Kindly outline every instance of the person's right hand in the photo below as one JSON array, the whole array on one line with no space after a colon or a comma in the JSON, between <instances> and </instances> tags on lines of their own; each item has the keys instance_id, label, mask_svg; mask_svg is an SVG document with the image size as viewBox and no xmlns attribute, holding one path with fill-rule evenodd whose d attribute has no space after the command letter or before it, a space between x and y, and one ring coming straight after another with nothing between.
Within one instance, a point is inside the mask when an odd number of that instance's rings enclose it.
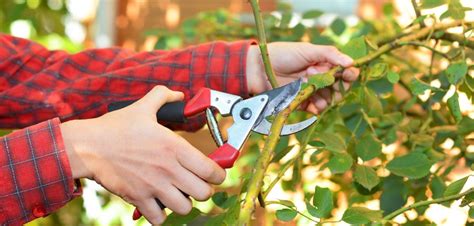
<instances>
[{"instance_id":1,"label":"person's right hand","mask_svg":"<svg viewBox=\"0 0 474 226\"><path fill-rule=\"evenodd\" d=\"M106 114L98 118L85 120L75 120L61 124L61 128L72 171L73 177L78 178L86 177L95 180L107 189L137 207L151 224L161 224L166 218L164 211L160 209L155 200L156 197L171 210L179 214L188 214L192 208L191 202L180 190L197 200L207 200L213 193L213 189L210 184L221 184L225 178L224 170L181 137L157 123L156 112L164 103L182 100L183 93L172 91L163 86L156 86L140 100L126 108Z\"/></svg>"}]
</instances>

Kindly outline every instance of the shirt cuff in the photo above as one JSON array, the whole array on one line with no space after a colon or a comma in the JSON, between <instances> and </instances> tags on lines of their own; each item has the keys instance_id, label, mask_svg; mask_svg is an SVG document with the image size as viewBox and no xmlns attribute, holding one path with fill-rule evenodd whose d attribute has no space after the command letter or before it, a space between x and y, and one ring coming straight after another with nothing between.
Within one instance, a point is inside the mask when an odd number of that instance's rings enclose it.
<instances>
[{"instance_id":1,"label":"shirt cuff","mask_svg":"<svg viewBox=\"0 0 474 226\"><path fill-rule=\"evenodd\" d=\"M81 194L81 187L78 181L74 182L66 151L59 126L60 122L57 118L20 130L16 131L4 137L0 145L0 168L0 184L0 207L1 211L0 220L0 225L4 223L13 225L25 223L39 217L43 217L65 205L68 201Z\"/></svg>"}]
</instances>

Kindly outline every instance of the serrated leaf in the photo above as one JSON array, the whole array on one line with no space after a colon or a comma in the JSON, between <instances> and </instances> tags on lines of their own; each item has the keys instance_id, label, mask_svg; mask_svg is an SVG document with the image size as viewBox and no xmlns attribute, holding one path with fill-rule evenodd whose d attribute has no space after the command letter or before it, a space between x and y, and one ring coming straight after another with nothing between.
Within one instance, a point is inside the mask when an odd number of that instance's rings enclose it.
<instances>
[{"instance_id":1,"label":"serrated leaf","mask_svg":"<svg viewBox=\"0 0 474 226\"><path fill-rule=\"evenodd\" d=\"M345 222L351 224L365 224L373 222L380 221L382 218L382 211L373 210L363 207L349 207L344 213L342 219Z\"/></svg>"},{"instance_id":2,"label":"serrated leaf","mask_svg":"<svg viewBox=\"0 0 474 226\"><path fill-rule=\"evenodd\" d=\"M288 28L290 22L292 18L292 13L290 12L284 12L282 15L282 17L280 21L280 27L283 28Z\"/></svg>"},{"instance_id":3,"label":"serrated leaf","mask_svg":"<svg viewBox=\"0 0 474 226\"><path fill-rule=\"evenodd\" d=\"M359 37L351 40L341 48L341 51L354 59L357 59L367 55L367 46L365 42L364 37Z\"/></svg>"},{"instance_id":4,"label":"serrated leaf","mask_svg":"<svg viewBox=\"0 0 474 226\"><path fill-rule=\"evenodd\" d=\"M163 224L164 226L168 225L170 226L179 225L183 225L187 224L193 220L201 214L201 212L200 210L196 208L192 208L191 212L189 214L182 216L184 215L180 215L174 212L169 215Z\"/></svg>"},{"instance_id":5,"label":"serrated leaf","mask_svg":"<svg viewBox=\"0 0 474 226\"><path fill-rule=\"evenodd\" d=\"M322 73L324 74L319 74L312 76L308 79L308 82L316 87L316 89L320 89L331 85L335 82L335 78L333 75L326 73Z\"/></svg>"},{"instance_id":6,"label":"serrated leaf","mask_svg":"<svg viewBox=\"0 0 474 226\"><path fill-rule=\"evenodd\" d=\"M457 84L464 78L467 73L468 67L466 63L464 62L460 62L458 63L450 64L446 70L446 75L448 80L450 84L456 85Z\"/></svg>"},{"instance_id":7,"label":"serrated leaf","mask_svg":"<svg viewBox=\"0 0 474 226\"><path fill-rule=\"evenodd\" d=\"M365 88L360 90L364 92L361 97L363 107L369 117L377 117L383 114L383 108L381 103L375 92L370 89L366 87L363 87Z\"/></svg>"},{"instance_id":8,"label":"serrated leaf","mask_svg":"<svg viewBox=\"0 0 474 226\"><path fill-rule=\"evenodd\" d=\"M296 217L297 213L295 210L291 209L281 209L276 211L276 216L279 220L287 222L292 220Z\"/></svg>"},{"instance_id":9,"label":"serrated leaf","mask_svg":"<svg viewBox=\"0 0 474 226\"><path fill-rule=\"evenodd\" d=\"M446 3L446 0L423 0L421 6L421 8L428 9L428 8L432 8L440 6Z\"/></svg>"},{"instance_id":10,"label":"serrated leaf","mask_svg":"<svg viewBox=\"0 0 474 226\"><path fill-rule=\"evenodd\" d=\"M468 214L470 218L474 218L474 206L473 206L469 208Z\"/></svg>"},{"instance_id":11,"label":"serrated leaf","mask_svg":"<svg viewBox=\"0 0 474 226\"><path fill-rule=\"evenodd\" d=\"M313 205L317 208L316 213L318 218L326 218L331 215L330 214L334 206L333 205L333 195L330 189L316 186L315 189L315 193L313 199Z\"/></svg>"},{"instance_id":12,"label":"serrated leaf","mask_svg":"<svg viewBox=\"0 0 474 226\"><path fill-rule=\"evenodd\" d=\"M427 157L427 156L419 152L413 152L406 155L398 157L390 161L387 165L387 169L393 173L397 175L406 177L410 179L417 179L425 176L431 171L429 171L431 167L432 163Z\"/></svg>"},{"instance_id":13,"label":"serrated leaf","mask_svg":"<svg viewBox=\"0 0 474 226\"><path fill-rule=\"evenodd\" d=\"M304 12L302 16L302 19L314 19L320 17L323 13L322 11L318 10L310 10L305 12Z\"/></svg>"},{"instance_id":14,"label":"serrated leaf","mask_svg":"<svg viewBox=\"0 0 474 226\"><path fill-rule=\"evenodd\" d=\"M411 24L416 24L420 23L429 16L427 15L423 15L421 16L416 18Z\"/></svg>"},{"instance_id":15,"label":"serrated leaf","mask_svg":"<svg viewBox=\"0 0 474 226\"><path fill-rule=\"evenodd\" d=\"M397 210L405 205L407 201L408 188L404 181L402 177L396 176L392 174L387 177L383 179L383 186L382 193L380 197L380 208L385 216Z\"/></svg>"},{"instance_id":16,"label":"serrated leaf","mask_svg":"<svg viewBox=\"0 0 474 226\"><path fill-rule=\"evenodd\" d=\"M345 31L346 27L345 21L340 18L336 18L330 25L330 29L332 30L334 34L339 35L340 35Z\"/></svg>"},{"instance_id":17,"label":"serrated leaf","mask_svg":"<svg viewBox=\"0 0 474 226\"><path fill-rule=\"evenodd\" d=\"M310 145L316 147L321 148L325 147L325 144L319 141L311 141L307 143Z\"/></svg>"},{"instance_id":18,"label":"serrated leaf","mask_svg":"<svg viewBox=\"0 0 474 226\"><path fill-rule=\"evenodd\" d=\"M370 167L361 165L357 165L354 173L354 177L355 181L362 185L364 187L370 190L376 186L380 181L380 179L377 175L375 171Z\"/></svg>"},{"instance_id":19,"label":"serrated leaf","mask_svg":"<svg viewBox=\"0 0 474 226\"><path fill-rule=\"evenodd\" d=\"M398 83L398 82L400 79L400 75L398 73L391 71L390 70L387 74L387 78L390 83L394 84Z\"/></svg>"},{"instance_id":20,"label":"serrated leaf","mask_svg":"<svg viewBox=\"0 0 474 226\"><path fill-rule=\"evenodd\" d=\"M447 101L447 104L452 116L453 116L456 121L456 122L460 122L462 119L462 114L460 108L459 101L459 97L456 91Z\"/></svg>"},{"instance_id":21,"label":"serrated leaf","mask_svg":"<svg viewBox=\"0 0 474 226\"><path fill-rule=\"evenodd\" d=\"M331 173L336 174L343 173L349 170L353 164L353 160L351 156L347 153L335 153L330 159L328 163L327 162L327 167L330 169Z\"/></svg>"},{"instance_id":22,"label":"serrated leaf","mask_svg":"<svg viewBox=\"0 0 474 226\"><path fill-rule=\"evenodd\" d=\"M345 141L337 134L329 133L317 133L316 136L321 142L325 144L324 150L325 149L335 153L340 153L345 151L346 149Z\"/></svg>"},{"instance_id":23,"label":"serrated leaf","mask_svg":"<svg viewBox=\"0 0 474 226\"><path fill-rule=\"evenodd\" d=\"M465 135L469 134L473 132L474 132L474 119L473 119L469 117L463 117L461 121L458 125L458 133L464 136Z\"/></svg>"},{"instance_id":24,"label":"serrated leaf","mask_svg":"<svg viewBox=\"0 0 474 226\"><path fill-rule=\"evenodd\" d=\"M357 154L362 160L367 161L372 159L380 155L382 149L382 145L380 141L371 133L367 133L367 134L357 141L356 140L355 150Z\"/></svg>"},{"instance_id":25,"label":"serrated leaf","mask_svg":"<svg viewBox=\"0 0 474 226\"><path fill-rule=\"evenodd\" d=\"M450 1L448 5L448 9L440 16L440 20L451 17L452 19L459 20L464 19L465 15L465 11L471 10L470 8L466 7L465 7L458 1Z\"/></svg>"}]
</instances>

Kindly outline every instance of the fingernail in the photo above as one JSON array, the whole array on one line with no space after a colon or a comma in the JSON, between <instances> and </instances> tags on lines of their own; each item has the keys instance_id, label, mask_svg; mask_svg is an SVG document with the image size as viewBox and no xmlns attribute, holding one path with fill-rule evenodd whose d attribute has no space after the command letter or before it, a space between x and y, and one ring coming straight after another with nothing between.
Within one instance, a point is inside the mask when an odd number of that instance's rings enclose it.
<instances>
[{"instance_id":1,"label":"fingernail","mask_svg":"<svg viewBox=\"0 0 474 226\"><path fill-rule=\"evenodd\" d=\"M346 55L344 55L342 59L342 64L343 62L344 66L349 66L353 64L353 59Z\"/></svg>"},{"instance_id":2,"label":"fingernail","mask_svg":"<svg viewBox=\"0 0 474 226\"><path fill-rule=\"evenodd\" d=\"M309 67L307 70L307 73L310 75L319 74L320 73L317 69L313 67Z\"/></svg>"}]
</instances>

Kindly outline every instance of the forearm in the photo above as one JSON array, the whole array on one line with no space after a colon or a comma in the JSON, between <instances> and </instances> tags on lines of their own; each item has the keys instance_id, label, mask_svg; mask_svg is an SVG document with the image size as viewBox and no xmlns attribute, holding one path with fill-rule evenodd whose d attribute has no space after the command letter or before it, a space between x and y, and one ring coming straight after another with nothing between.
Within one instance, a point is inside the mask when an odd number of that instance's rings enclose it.
<instances>
[{"instance_id":1,"label":"forearm","mask_svg":"<svg viewBox=\"0 0 474 226\"><path fill-rule=\"evenodd\" d=\"M35 58L22 61L26 68L32 67L37 69L32 71L16 70L11 69L12 65L0 64L0 70L4 75L13 76L19 79L14 79L4 87L0 87L0 126L12 128L22 127L54 117L60 117L62 121L80 118L91 118L104 114L107 110L107 105L112 102L128 99L136 99L141 97L155 85L164 85L171 89L184 92L187 99L193 96L201 86L244 96L248 95L246 77L246 59L249 41L231 43L217 42L200 45L177 51L159 51L134 53L120 49L94 49L71 55L60 52L50 52L43 48L34 49ZM203 119L199 118L191 121L192 125L182 129L195 129L203 125ZM10 62L22 56L14 56L1 55L1 62ZM37 60L43 55L47 60ZM29 77L24 80L18 78Z\"/></svg>"}]
</instances>

